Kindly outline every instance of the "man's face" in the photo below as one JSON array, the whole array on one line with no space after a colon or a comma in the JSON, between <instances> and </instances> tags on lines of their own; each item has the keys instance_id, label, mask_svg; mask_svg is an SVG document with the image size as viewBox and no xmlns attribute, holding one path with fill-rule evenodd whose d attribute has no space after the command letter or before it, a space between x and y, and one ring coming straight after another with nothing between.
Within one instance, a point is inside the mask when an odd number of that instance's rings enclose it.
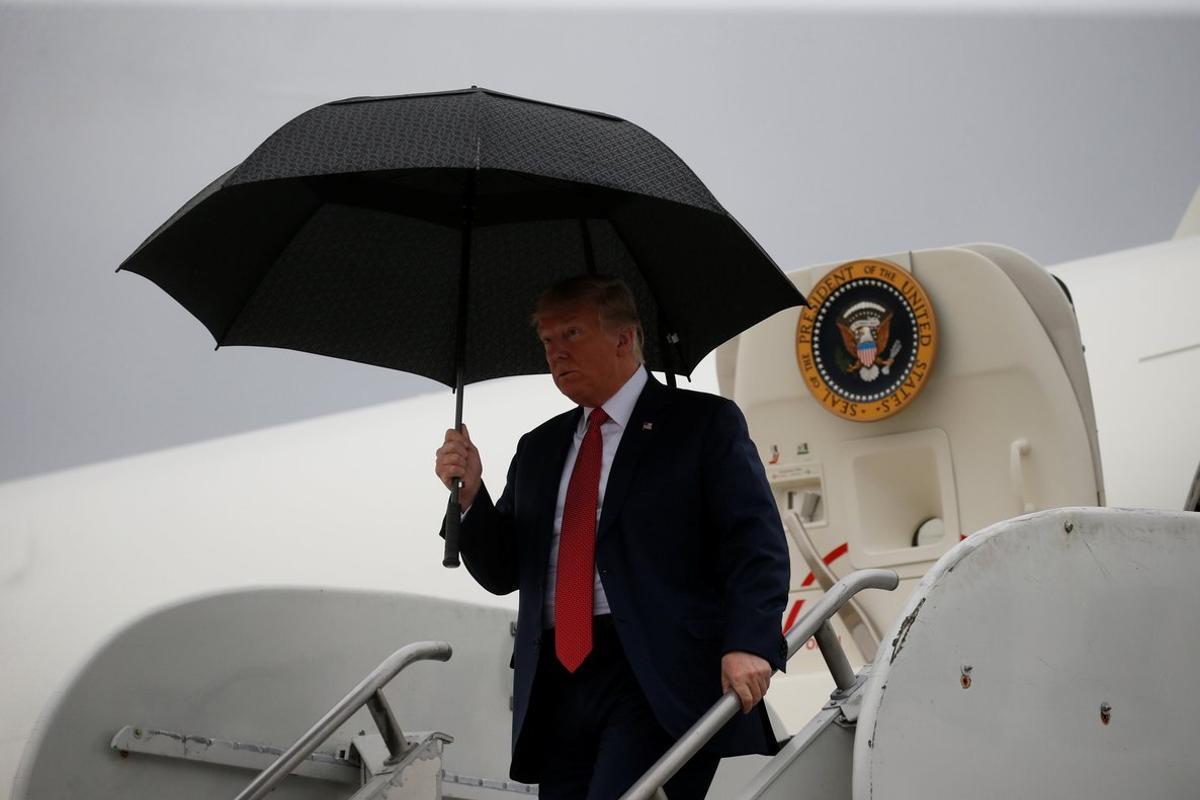
<instances>
[{"instance_id":1,"label":"man's face","mask_svg":"<svg viewBox=\"0 0 1200 800\"><path fill-rule=\"evenodd\" d=\"M537 316L537 332L544 347L546 359L555 384L564 395L579 405L597 407L613 396L630 376L635 365L631 354L633 331L628 327L612 330L604 328L596 308L588 305L576 305L547 311Z\"/></svg>"}]
</instances>

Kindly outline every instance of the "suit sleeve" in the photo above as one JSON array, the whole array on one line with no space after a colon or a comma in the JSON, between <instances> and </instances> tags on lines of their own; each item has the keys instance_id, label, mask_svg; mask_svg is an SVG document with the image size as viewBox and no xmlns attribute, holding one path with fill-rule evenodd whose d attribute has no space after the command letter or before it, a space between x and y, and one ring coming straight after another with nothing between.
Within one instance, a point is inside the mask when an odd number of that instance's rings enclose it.
<instances>
[{"instance_id":1,"label":"suit sleeve","mask_svg":"<svg viewBox=\"0 0 1200 800\"><path fill-rule=\"evenodd\" d=\"M491 593L501 595L510 593L518 588L519 579L518 542L514 522L513 504L516 493L517 464L522 450L523 438L509 467L505 489L498 501L493 502L486 485L482 485L472 505L462 521L459 546L463 561L470 573L480 585Z\"/></svg>"},{"instance_id":2,"label":"suit sleeve","mask_svg":"<svg viewBox=\"0 0 1200 800\"><path fill-rule=\"evenodd\" d=\"M765 659L776 669L783 669L786 661L786 646L782 633L782 616L786 604L790 578L790 559L780 518L759 456L750 438L744 417L735 404L727 401L719 405L708 433L704 454L703 478L709 513L717 530L724 611L723 652L742 651L753 653Z\"/></svg>"}]
</instances>

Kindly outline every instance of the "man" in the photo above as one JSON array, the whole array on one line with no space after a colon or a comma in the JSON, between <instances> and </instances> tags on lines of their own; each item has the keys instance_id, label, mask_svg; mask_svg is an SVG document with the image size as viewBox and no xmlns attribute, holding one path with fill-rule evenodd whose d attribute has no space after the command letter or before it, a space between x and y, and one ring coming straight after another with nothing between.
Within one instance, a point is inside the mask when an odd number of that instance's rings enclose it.
<instances>
[{"instance_id":1,"label":"man","mask_svg":"<svg viewBox=\"0 0 1200 800\"><path fill-rule=\"evenodd\" d=\"M483 587L497 594L520 590L515 662L512 778L539 784L542 800L604 800L618 797L728 688L737 691L744 710L665 787L671 800L703 799L721 755L774 752L776 745L762 704L772 670L784 667L785 647L780 628L789 580L789 556L776 508L741 412L726 398L661 387L642 366L642 330L630 291L617 279L592 276L570 279L542 293L534 319L556 387L581 407L554 418L521 437L501 496L495 503L481 481L481 460L466 431L448 431L434 470L444 483L462 479L460 552L469 571Z\"/></svg>"}]
</instances>

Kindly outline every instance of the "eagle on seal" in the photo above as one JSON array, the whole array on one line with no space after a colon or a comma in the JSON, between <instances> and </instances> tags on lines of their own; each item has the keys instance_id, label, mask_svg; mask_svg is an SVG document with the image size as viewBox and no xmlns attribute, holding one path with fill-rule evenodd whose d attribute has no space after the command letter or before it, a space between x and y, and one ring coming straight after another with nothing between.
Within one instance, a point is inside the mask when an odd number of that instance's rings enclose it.
<instances>
[{"instance_id":1,"label":"eagle on seal","mask_svg":"<svg viewBox=\"0 0 1200 800\"><path fill-rule=\"evenodd\" d=\"M886 375L900 347L900 342L895 342L885 357L890 337L890 325L893 313L877 303L864 301L851 306L836 323L842 336L843 343L852 360L846 372L857 372L864 381L871 382L878 376L881 367Z\"/></svg>"}]
</instances>

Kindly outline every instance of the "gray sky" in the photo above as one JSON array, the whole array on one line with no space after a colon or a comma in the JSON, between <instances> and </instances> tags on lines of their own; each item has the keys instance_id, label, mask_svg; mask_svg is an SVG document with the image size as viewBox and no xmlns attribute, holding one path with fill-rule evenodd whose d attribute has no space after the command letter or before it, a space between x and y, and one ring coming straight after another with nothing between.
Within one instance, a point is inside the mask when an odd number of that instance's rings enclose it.
<instances>
[{"instance_id":1,"label":"gray sky","mask_svg":"<svg viewBox=\"0 0 1200 800\"><path fill-rule=\"evenodd\" d=\"M206 329L146 280L112 271L160 222L283 123L313 105L341 97L459 88L470 84L620 115L639 123L674 148L783 268L904 249L986 240L1014 246L1047 264L1168 238L1200 180L1200 106L1195 101L1200 65L1200 15L1195 2L1054 4L1036 12L1032 3L971 2L966 13L943 3L856 2L845 11L777 2L740 10L718 3L661 2L653 8L578 2L480 10L463 3L418 6L374 1L351 8L318 3L0 4L0 481L440 389L425 379L288 351L232 347L216 353Z\"/></svg>"}]
</instances>

